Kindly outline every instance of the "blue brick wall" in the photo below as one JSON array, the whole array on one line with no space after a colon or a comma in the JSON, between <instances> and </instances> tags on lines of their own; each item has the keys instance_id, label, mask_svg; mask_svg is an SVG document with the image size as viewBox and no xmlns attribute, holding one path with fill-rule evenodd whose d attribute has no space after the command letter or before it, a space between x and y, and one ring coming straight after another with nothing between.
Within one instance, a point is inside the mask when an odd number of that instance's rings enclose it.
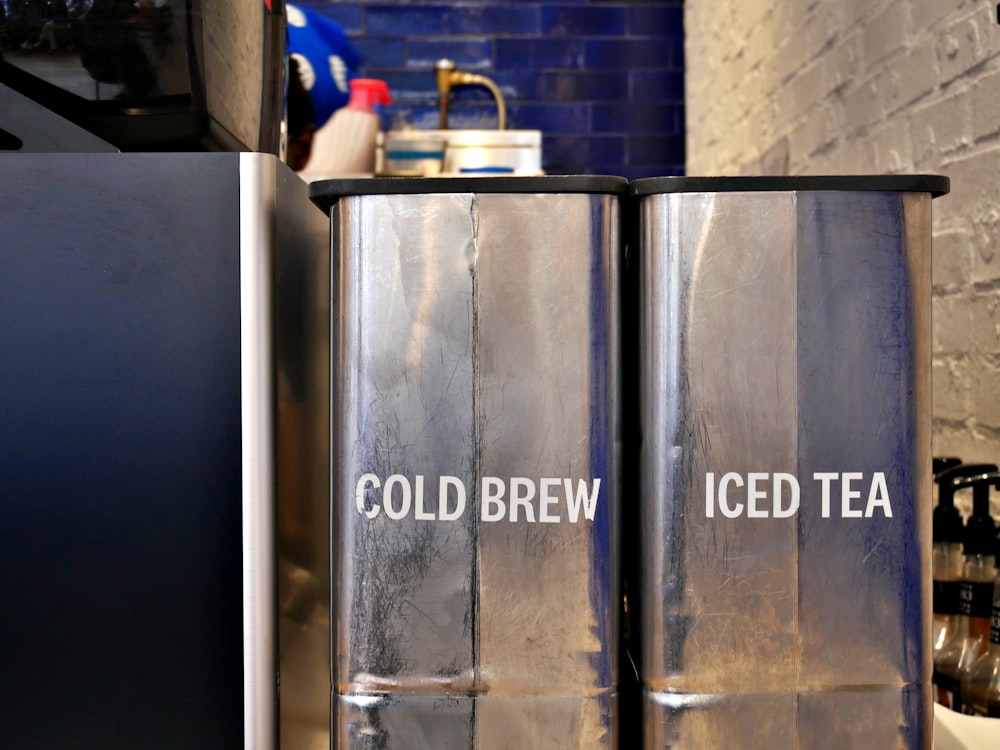
<instances>
[{"instance_id":1,"label":"blue brick wall","mask_svg":"<svg viewBox=\"0 0 1000 750\"><path fill-rule=\"evenodd\" d=\"M683 0L460 0L448 3L437 0L358 1L334 0L297 0L296 4L317 10L339 22L365 57L362 75L387 81L395 101L384 112L386 128L406 123L421 129L439 126L433 63L442 56L455 60L459 68L489 76L500 86L508 105L508 128L540 129L543 134L543 166L549 174L613 174L631 178L683 174L684 158ZM449 123L452 128L496 128L496 110L486 89L472 87L455 89Z\"/></svg>"}]
</instances>

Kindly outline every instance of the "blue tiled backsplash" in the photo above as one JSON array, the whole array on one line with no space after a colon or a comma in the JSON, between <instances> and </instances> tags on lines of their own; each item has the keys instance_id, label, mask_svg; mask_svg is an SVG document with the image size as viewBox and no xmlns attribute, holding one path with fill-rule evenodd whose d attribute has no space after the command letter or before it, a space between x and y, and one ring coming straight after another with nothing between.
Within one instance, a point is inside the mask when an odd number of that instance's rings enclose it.
<instances>
[{"instance_id":1,"label":"blue tiled backsplash","mask_svg":"<svg viewBox=\"0 0 1000 750\"><path fill-rule=\"evenodd\" d=\"M461 69L491 77L501 89L507 102L508 127L543 131L543 167L549 174L612 174L631 178L683 174L684 142L683 0L543 0L462 0L450 3L432 0L362 1L300 0L296 3L319 11L340 23L365 59L360 75L386 80L395 102L384 110L385 126L439 127L434 65L439 58L451 58ZM455 88L450 113L450 128L496 128L496 108L487 90L476 87Z\"/></svg>"}]
</instances>

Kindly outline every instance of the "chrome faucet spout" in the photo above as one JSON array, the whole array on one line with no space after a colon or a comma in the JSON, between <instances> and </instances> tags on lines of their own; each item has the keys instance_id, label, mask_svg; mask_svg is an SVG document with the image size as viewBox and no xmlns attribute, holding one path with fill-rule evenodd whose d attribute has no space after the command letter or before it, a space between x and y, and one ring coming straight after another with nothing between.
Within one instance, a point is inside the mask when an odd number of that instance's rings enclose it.
<instances>
[{"instance_id":1,"label":"chrome faucet spout","mask_svg":"<svg viewBox=\"0 0 1000 750\"><path fill-rule=\"evenodd\" d=\"M498 116L498 130L506 130L506 109L504 97L498 86L490 79L484 76L457 70L454 62L447 59L437 60L435 67L436 81L439 101L440 129L448 129L449 108L451 89L456 86L479 85L490 91L496 103Z\"/></svg>"}]
</instances>

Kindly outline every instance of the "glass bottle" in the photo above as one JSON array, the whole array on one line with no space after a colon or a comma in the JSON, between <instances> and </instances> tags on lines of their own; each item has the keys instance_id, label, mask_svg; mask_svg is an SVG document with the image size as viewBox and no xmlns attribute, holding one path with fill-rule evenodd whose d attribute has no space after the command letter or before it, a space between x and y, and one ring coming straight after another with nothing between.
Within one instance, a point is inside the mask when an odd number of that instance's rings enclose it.
<instances>
[{"instance_id":1,"label":"glass bottle","mask_svg":"<svg viewBox=\"0 0 1000 750\"><path fill-rule=\"evenodd\" d=\"M962 678L985 651L989 642L994 583L997 576L996 561L996 525L989 513L989 486L1000 478L1000 473L993 471L969 477L955 477L948 483L954 491L969 487L973 487L973 512L967 522L963 539L964 562L962 580L959 587L959 612L957 633L945 646L935 660L934 681L937 688L938 701L956 711L964 711L964 698L961 691Z\"/></svg>"},{"instance_id":2,"label":"glass bottle","mask_svg":"<svg viewBox=\"0 0 1000 750\"><path fill-rule=\"evenodd\" d=\"M933 550L932 554L933 610L932 645L935 659L947 647L958 631L959 592L964 562L962 545L964 525L960 512L954 505L954 489L950 484L955 477L975 475L998 470L995 464L962 464L958 458L934 458L934 479L938 487L938 502L933 513Z\"/></svg>"},{"instance_id":3,"label":"glass bottle","mask_svg":"<svg viewBox=\"0 0 1000 750\"><path fill-rule=\"evenodd\" d=\"M963 709L965 713L994 717L1000 717L1000 586L995 585L993 601L989 641L986 650L963 677L961 684L961 694L963 698ZM1000 544L996 552L1000 556Z\"/></svg>"}]
</instances>

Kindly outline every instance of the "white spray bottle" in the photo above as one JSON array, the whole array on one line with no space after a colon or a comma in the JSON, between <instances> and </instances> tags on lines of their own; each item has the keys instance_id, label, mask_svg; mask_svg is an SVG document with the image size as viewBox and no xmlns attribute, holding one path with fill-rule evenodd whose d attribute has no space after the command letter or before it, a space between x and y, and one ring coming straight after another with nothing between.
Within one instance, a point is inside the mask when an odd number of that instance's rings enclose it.
<instances>
[{"instance_id":1,"label":"white spray bottle","mask_svg":"<svg viewBox=\"0 0 1000 750\"><path fill-rule=\"evenodd\" d=\"M381 128L381 122L375 106L392 103L387 83L378 79L359 79L350 80L350 98L348 104L335 112L328 122L318 130L314 138L310 160L303 175L310 178L350 175L355 176L371 175L374 171L376 137Z\"/></svg>"}]
</instances>

